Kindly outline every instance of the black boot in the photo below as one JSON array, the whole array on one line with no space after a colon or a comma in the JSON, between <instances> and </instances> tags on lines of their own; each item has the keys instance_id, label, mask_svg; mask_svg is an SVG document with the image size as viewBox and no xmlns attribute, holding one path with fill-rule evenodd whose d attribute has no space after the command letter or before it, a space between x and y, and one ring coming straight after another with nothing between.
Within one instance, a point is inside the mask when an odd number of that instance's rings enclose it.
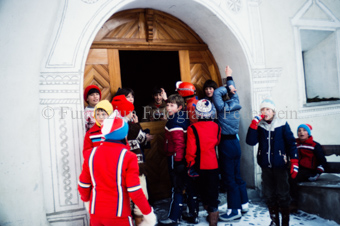
<instances>
[{"instance_id":1,"label":"black boot","mask_svg":"<svg viewBox=\"0 0 340 226\"><path fill-rule=\"evenodd\" d=\"M189 213L183 214L182 215L182 219L185 220L190 223L195 224L199 223L198 217L199 207L199 203L196 196L192 196L194 197L189 197L187 203L189 209Z\"/></svg>"},{"instance_id":2,"label":"black boot","mask_svg":"<svg viewBox=\"0 0 340 226\"><path fill-rule=\"evenodd\" d=\"M290 212L289 207L285 207L287 208L281 208L282 220L281 225L284 226L289 226L289 218Z\"/></svg>"},{"instance_id":3,"label":"black boot","mask_svg":"<svg viewBox=\"0 0 340 226\"><path fill-rule=\"evenodd\" d=\"M270 225L268 226L280 226L279 219L279 210L277 206L272 206L274 207L268 207L269 209L269 213L271 220L272 220Z\"/></svg>"}]
</instances>

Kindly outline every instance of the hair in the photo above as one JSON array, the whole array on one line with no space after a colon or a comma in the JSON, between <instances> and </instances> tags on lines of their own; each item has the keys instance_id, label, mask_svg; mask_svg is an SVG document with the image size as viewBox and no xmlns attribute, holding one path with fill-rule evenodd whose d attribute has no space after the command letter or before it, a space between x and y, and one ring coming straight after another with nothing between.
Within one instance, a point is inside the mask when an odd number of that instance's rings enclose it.
<instances>
[{"instance_id":1,"label":"hair","mask_svg":"<svg viewBox=\"0 0 340 226\"><path fill-rule=\"evenodd\" d=\"M157 94L162 93L162 92L161 88L163 87L155 86L152 91L152 96L156 95Z\"/></svg>"},{"instance_id":2,"label":"hair","mask_svg":"<svg viewBox=\"0 0 340 226\"><path fill-rule=\"evenodd\" d=\"M108 114L108 113L105 109L101 108L97 108L96 111L97 113L97 111L102 112L104 111L105 112Z\"/></svg>"},{"instance_id":3,"label":"hair","mask_svg":"<svg viewBox=\"0 0 340 226\"><path fill-rule=\"evenodd\" d=\"M206 80L203 86L203 90L204 90L208 87L212 87L215 91L218 87L218 86L216 82L210 79L208 80Z\"/></svg>"},{"instance_id":4,"label":"hair","mask_svg":"<svg viewBox=\"0 0 340 226\"><path fill-rule=\"evenodd\" d=\"M118 88L118 90L115 95L116 96L120 95L124 95L125 97L129 95L131 93L134 98L135 96L135 95L134 91L130 88Z\"/></svg>"},{"instance_id":5,"label":"hair","mask_svg":"<svg viewBox=\"0 0 340 226\"><path fill-rule=\"evenodd\" d=\"M179 106L178 107L182 106L183 109L185 105L185 103L184 99L181 95L177 94L174 94L170 95L166 101L166 103L175 103Z\"/></svg>"}]
</instances>

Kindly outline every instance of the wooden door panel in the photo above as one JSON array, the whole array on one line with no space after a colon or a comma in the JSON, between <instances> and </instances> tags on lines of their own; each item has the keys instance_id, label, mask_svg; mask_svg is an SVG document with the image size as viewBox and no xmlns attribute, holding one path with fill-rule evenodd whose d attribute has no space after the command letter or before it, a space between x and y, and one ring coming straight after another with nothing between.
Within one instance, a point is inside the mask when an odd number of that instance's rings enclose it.
<instances>
[{"instance_id":1,"label":"wooden door panel","mask_svg":"<svg viewBox=\"0 0 340 226\"><path fill-rule=\"evenodd\" d=\"M145 122L141 123L142 129L150 129L150 134L155 135L153 140L151 142L151 148L145 150L145 156L147 177L149 198L150 202L151 202L167 198L169 198L171 194L171 186L170 181L167 164L167 158L164 151L164 137L165 127L166 121L158 121L156 122Z\"/></svg>"}]
</instances>

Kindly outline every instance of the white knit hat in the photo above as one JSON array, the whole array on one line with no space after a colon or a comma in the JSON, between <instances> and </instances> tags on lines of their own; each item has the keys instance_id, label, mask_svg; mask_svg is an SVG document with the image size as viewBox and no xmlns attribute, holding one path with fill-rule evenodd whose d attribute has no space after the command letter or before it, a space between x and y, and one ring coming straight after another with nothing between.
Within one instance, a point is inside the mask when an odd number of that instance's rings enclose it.
<instances>
[{"instance_id":1,"label":"white knit hat","mask_svg":"<svg viewBox=\"0 0 340 226\"><path fill-rule=\"evenodd\" d=\"M275 105L273 101L269 99L265 99L261 102L260 106L260 110L263 108L269 108L273 110L274 112L275 110Z\"/></svg>"},{"instance_id":2,"label":"white knit hat","mask_svg":"<svg viewBox=\"0 0 340 226\"><path fill-rule=\"evenodd\" d=\"M202 118L211 118L214 114L215 116L215 111L213 107L212 108L212 104L209 100L205 99L202 99L198 101L196 105L195 112L197 116L197 117Z\"/></svg>"}]
</instances>

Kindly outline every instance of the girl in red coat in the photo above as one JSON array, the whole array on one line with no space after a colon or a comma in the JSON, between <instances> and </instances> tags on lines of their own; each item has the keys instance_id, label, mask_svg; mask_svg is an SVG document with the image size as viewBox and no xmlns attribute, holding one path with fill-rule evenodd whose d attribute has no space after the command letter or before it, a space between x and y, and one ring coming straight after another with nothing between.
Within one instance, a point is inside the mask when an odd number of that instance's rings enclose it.
<instances>
[{"instance_id":1,"label":"girl in red coat","mask_svg":"<svg viewBox=\"0 0 340 226\"><path fill-rule=\"evenodd\" d=\"M218 185L219 177L218 162L216 152L216 148L220 142L221 132L220 128L213 120L215 113L212 104L209 100L203 99L197 102L195 113L199 121L189 126L187 132L186 159L188 168L189 166L188 174L191 178L198 177L198 182L202 201L204 208L209 212L209 226L217 226L218 216L219 218L218 205Z\"/></svg>"},{"instance_id":2,"label":"girl in red coat","mask_svg":"<svg viewBox=\"0 0 340 226\"><path fill-rule=\"evenodd\" d=\"M102 129L102 133L105 137L105 141L99 146L94 148L90 151L85 152L83 167L82 172L79 178L78 188L81 198L85 202L90 201L90 221L92 226L100 226L104 225L109 226L133 226L130 205L130 197L136 205L138 205L144 216L141 226L154 226L156 223L156 217L143 192L140 186L138 164L136 155L128 150L126 145L121 141L126 139L128 131L128 125L124 119L118 116L119 114L116 110L111 116L104 121Z\"/></svg>"}]
</instances>

